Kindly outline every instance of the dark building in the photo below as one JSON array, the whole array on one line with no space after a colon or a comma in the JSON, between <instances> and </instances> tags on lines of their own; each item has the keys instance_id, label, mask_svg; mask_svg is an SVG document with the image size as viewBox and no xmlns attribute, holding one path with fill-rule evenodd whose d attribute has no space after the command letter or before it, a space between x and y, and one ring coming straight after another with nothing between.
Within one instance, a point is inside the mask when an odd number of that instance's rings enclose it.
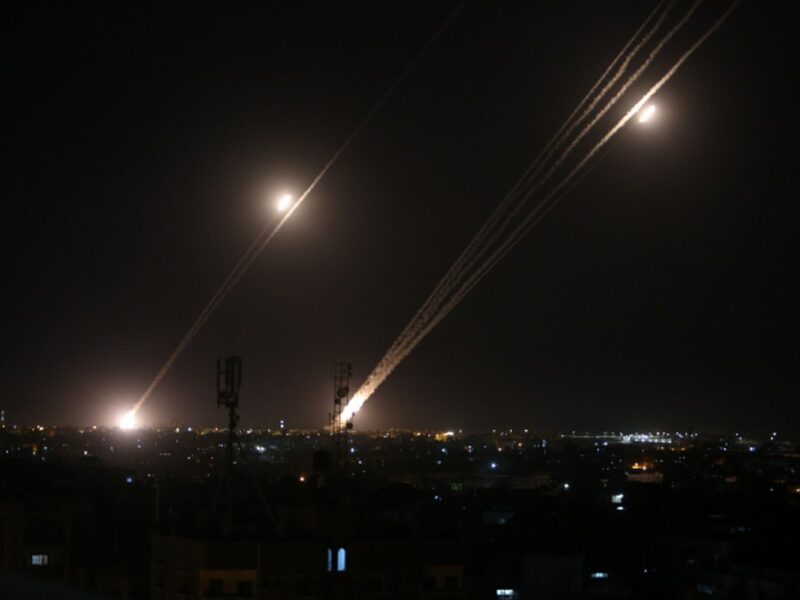
<instances>
[{"instance_id":1,"label":"dark building","mask_svg":"<svg viewBox=\"0 0 800 600\"><path fill-rule=\"evenodd\" d=\"M311 599L318 598L416 598L459 599L466 598L464 556L460 544L451 542L394 540L327 543L319 541L206 541L160 535L153 535L151 598L158 600L217 598Z\"/></svg>"}]
</instances>

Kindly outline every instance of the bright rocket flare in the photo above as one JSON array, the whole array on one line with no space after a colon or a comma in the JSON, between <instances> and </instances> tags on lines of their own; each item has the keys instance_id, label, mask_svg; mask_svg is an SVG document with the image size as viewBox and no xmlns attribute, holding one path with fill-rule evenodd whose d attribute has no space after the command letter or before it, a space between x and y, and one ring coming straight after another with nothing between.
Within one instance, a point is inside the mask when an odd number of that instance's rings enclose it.
<instances>
[{"instance_id":1,"label":"bright rocket flare","mask_svg":"<svg viewBox=\"0 0 800 600\"><path fill-rule=\"evenodd\" d=\"M351 399L345 408L342 410L341 419L346 422L352 419L353 415L358 412L366 401L367 397L357 392Z\"/></svg>"},{"instance_id":2,"label":"bright rocket flare","mask_svg":"<svg viewBox=\"0 0 800 600\"><path fill-rule=\"evenodd\" d=\"M650 120L653 116L656 110L655 105L649 105L643 110L642 110L638 120L640 123L644 123Z\"/></svg>"},{"instance_id":3,"label":"bright rocket flare","mask_svg":"<svg viewBox=\"0 0 800 600\"><path fill-rule=\"evenodd\" d=\"M121 418L119 422L119 428L125 430L131 430L137 428L136 414L136 410L134 409L125 413Z\"/></svg>"}]
</instances>

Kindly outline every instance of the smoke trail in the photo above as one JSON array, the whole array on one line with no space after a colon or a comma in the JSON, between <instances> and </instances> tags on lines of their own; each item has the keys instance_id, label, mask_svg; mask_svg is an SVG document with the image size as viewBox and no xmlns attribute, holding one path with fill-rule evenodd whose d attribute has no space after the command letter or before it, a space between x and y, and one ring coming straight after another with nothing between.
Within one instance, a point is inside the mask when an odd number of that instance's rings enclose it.
<instances>
[{"instance_id":1,"label":"smoke trail","mask_svg":"<svg viewBox=\"0 0 800 600\"><path fill-rule=\"evenodd\" d=\"M615 125L592 148L583 158L554 188L550 190L536 210L518 227L512 233L512 237L497 250L459 289L450 300L401 351L393 361L381 361L355 394L342 417L348 419L363 406L366 401L400 363L427 335L522 238L554 208L572 187L589 161L639 112L646 102L662 88L685 62L725 21L738 5L739 0L735 0L732 4L703 35L690 46L673 65Z\"/></svg>"},{"instance_id":2,"label":"smoke trail","mask_svg":"<svg viewBox=\"0 0 800 600\"><path fill-rule=\"evenodd\" d=\"M591 111L624 72L635 55L660 27L664 19L674 4L674 0L664 10L648 33L640 40L628 54L617 72L585 110L579 115L577 122L573 120L629 48L633 44L650 21L659 13L663 2L658 4L607 68L508 194L444 276L398 337L386 352L367 379L365 385L374 379L383 380L394 368L408 353L404 347L410 343L416 345L415 339L449 296L465 275L487 251L522 208L535 190L542 182L536 185L533 190L525 190L533 181L554 151L566 141L568 135ZM520 202L505 219L499 230L491 231L518 194L524 194ZM351 401L349 413L355 413L363 402L364 393L357 393Z\"/></svg>"},{"instance_id":3,"label":"smoke trail","mask_svg":"<svg viewBox=\"0 0 800 600\"><path fill-rule=\"evenodd\" d=\"M136 402L131 412L136 414L152 392L171 368L177 359L216 309L230 288L238 281L239 275L248 264L248 260L257 250L265 233L270 231L270 228L277 218L273 216L267 225L251 244L236 264L223 283L217 290L203 310L160 369L145 391Z\"/></svg>"},{"instance_id":4,"label":"smoke trail","mask_svg":"<svg viewBox=\"0 0 800 600\"><path fill-rule=\"evenodd\" d=\"M586 165L613 137L623 127L637 114L650 98L660 90L691 55L719 28L738 5L739 0L735 0L732 4L707 31L684 52L672 66L617 123L614 127L601 138L575 167L552 189L547 193L541 202L525 220L512 231L510 236L466 283L452 301L454 306L520 241L524 238L546 213L550 211L563 196L558 196L569 187L574 179ZM556 202L546 205L556 196Z\"/></svg>"},{"instance_id":5,"label":"smoke trail","mask_svg":"<svg viewBox=\"0 0 800 600\"><path fill-rule=\"evenodd\" d=\"M428 319L450 292L452 288L475 263L497 237L511 217L508 217L500 231L493 233L489 242L480 247L495 225L521 189L530 185L553 152L565 142L569 135L590 113L627 69L631 60L659 28L674 4L673 0L662 13L655 24L627 55L616 73L589 105L575 120L577 115L614 68L620 61L648 24L659 12L666 0L661 0L637 30L550 140L470 242L421 306L398 338L384 355L389 360L405 344L407 339L414 336L421 325ZM512 215L516 214L521 207L517 206Z\"/></svg>"},{"instance_id":6,"label":"smoke trail","mask_svg":"<svg viewBox=\"0 0 800 600\"><path fill-rule=\"evenodd\" d=\"M515 217L519 215L535 192L543 186L552 176L574 150L580 142L595 126L616 104L619 100L638 79L657 56L663 48L691 17L703 0L696 0L687 12L679 21L659 42L651 51L646 59L628 79L618 91L569 144L558 159L552 164L541 178L526 192L526 196L505 220L500 231L495 234L489 242L490 245L496 241L503 229L509 226ZM651 31L648 37L658 29L671 6L671 4ZM561 142L565 142L563 136ZM642 46L638 45L636 50Z\"/></svg>"},{"instance_id":7,"label":"smoke trail","mask_svg":"<svg viewBox=\"0 0 800 600\"><path fill-rule=\"evenodd\" d=\"M672 0L651 29L636 45L621 64L616 73L579 117L564 131L563 135L556 134L558 140L548 152L548 157L566 142L571 134L591 113L594 109L627 70L631 61L642 48L660 28L664 20L675 4L676 0ZM626 45L612 64L613 66L650 21L658 12L663 4L663 0L653 11L642 24L633 37ZM534 172L533 178L540 172L541 166ZM594 92L593 88L589 95ZM611 70L611 65L607 71Z\"/></svg>"},{"instance_id":8,"label":"smoke trail","mask_svg":"<svg viewBox=\"0 0 800 600\"><path fill-rule=\"evenodd\" d=\"M645 71L657 56L661 50L691 17L702 2L702 0L696 0L680 21L671 29L650 53L647 58L607 104L584 128L580 133L567 147L561 156L551 168L545 176L545 180L558 168L572 151L589 132L594 126L616 103L629 89L638 79L641 74Z\"/></svg>"},{"instance_id":9,"label":"smoke trail","mask_svg":"<svg viewBox=\"0 0 800 600\"><path fill-rule=\"evenodd\" d=\"M130 412L135 415L140 409L182 353L215 310L292 215L296 211L353 141L384 105L403 81L441 36L464 6L462 1L449 16L428 42L418 53L409 64L340 146L307 188L273 228L274 217L257 237L237 263L234 268L187 332L136 403Z\"/></svg>"}]
</instances>

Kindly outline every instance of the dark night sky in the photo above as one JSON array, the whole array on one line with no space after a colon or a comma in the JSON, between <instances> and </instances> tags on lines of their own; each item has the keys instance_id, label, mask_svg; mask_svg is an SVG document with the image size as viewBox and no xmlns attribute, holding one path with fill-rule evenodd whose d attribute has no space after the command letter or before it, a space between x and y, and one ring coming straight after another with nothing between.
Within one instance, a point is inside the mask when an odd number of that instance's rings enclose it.
<instances>
[{"instance_id":1,"label":"dark night sky","mask_svg":"<svg viewBox=\"0 0 800 600\"><path fill-rule=\"evenodd\" d=\"M393 3L254 3L144 7L137 3L4 3L0 17L6 147L3 232L2 406L11 422L108 423L136 399L268 217L267 199L287 190L298 194L456 6L451 0ZM660 120L647 129L631 127L583 182L409 357L359 414L360 427L414 426L484 428L509 425L545 429L696 429L800 432L797 295L797 200L794 14L780 3L745 2L656 97ZM356 384L366 375L468 240L654 5L640 2L469 2L447 31L265 252L155 393L141 415L148 422L223 423L214 403L214 360L233 351L244 356L243 426L274 426L281 416L292 426L322 426L327 416L332 359L355 362ZM710 14L728 3L710 2Z\"/></svg>"}]
</instances>

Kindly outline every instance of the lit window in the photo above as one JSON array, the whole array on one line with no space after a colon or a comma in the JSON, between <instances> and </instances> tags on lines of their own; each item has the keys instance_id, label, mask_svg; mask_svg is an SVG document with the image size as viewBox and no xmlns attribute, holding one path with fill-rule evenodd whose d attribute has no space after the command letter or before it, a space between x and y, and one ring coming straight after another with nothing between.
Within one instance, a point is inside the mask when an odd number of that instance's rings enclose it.
<instances>
[{"instance_id":1,"label":"lit window","mask_svg":"<svg viewBox=\"0 0 800 600\"><path fill-rule=\"evenodd\" d=\"M501 598L513 599L516 598L516 593L514 589L502 588L504 589L496 589L496 597Z\"/></svg>"},{"instance_id":2,"label":"lit window","mask_svg":"<svg viewBox=\"0 0 800 600\"><path fill-rule=\"evenodd\" d=\"M48 566L49 558L48 554L31 554L31 560L30 564L33 566Z\"/></svg>"},{"instance_id":3,"label":"lit window","mask_svg":"<svg viewBox=\"0 0 800 600\"><path fill-rule=\"evenodd\" d=\"M333 568L333 551L330 547L327 550L327 572L332 572Z\"/></svg>"},{"instance_id":4,"label":"lit window","mask_svg":"<svg viewBox=\"0 0 800 600\"><path fill-rule=\"evenodd\" d=\"M343 548L339 548L337 552L337 561L336 570L339 572L344 572L346 569L346 550Z\"/></svg>"}]
</instances>

